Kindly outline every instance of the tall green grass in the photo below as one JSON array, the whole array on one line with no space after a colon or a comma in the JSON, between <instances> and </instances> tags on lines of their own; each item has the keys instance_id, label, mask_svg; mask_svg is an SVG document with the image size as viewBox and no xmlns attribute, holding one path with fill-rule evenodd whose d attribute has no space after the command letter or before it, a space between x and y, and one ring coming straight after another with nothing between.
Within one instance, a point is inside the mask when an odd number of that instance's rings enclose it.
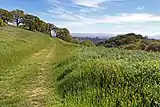
<instances>
[{"instance_id":1,"label":"tall green grass","mask_svg":"<svg viewBox=\"0 0 160 107\"><path fill-rule=\"evenodd\" d=\"M57 86L57 90L62 99L63 106L72 107L144 107L142 106L149 107L160 107L160 53L155 53L139 51L134 51L114 49L106 49L102 47L94 48L96 47L84 47L76 50L67 60L59 62L56 67Z\"/></svg>"}]
</instances>

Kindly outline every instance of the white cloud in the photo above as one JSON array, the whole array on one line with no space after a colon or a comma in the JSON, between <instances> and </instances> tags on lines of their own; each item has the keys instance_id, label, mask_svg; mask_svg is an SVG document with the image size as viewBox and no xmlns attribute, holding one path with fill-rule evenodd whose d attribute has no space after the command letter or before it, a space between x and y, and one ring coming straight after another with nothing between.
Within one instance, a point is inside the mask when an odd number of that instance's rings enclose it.
<instances>
[{"instance_id":1,"label":"white cloud","mask_svg":"<svg viewBox=\"0 0 160 107\"><path fill-rule=\"evenodd\" d=\"M106 33L110 32L117 33L127 33L131 32L140 33L146 35L157 34L159 33L160 21L160 15L158 15L150 13L121 13L113 15L108 15L104 13L102 7L100 7L100 4L104 2L106 3L110 2L121 1L125 1L123 0L91 0L69 0L71 1L67 3L65 2L60 2L64 0L49 0L51 5L46 13L42 13L47 16L51 17L52 21L49 21L60 27L67 27L72 32L97 32ZM137 10L143 10L144 8L143 6L139 6L138 8L137 6ZM157 22L157 25L153 24ZM73 8L71 10L70 6L71 7ZM150 25L148 24L151 23Z\"/></svg>"},{"instance_id":2,"label":"white cloud","mask_svg":"<svg viewBox=\"0 0 160 107\"><path fill-rule=\"evenodd\" d=\"M60 1L58 0L49 0L53 6L53 8L49 9L47 13L46 14L58 19L61 21L67 21L75 23L91 24L100 23L118 24L131 23L139 23L156 22L160 22L160 15L156 15L148 13L123 13L116 15L106 15L105 13L98 15L100 16L94 17L92 15L88 15L88 14L91 10L94 15L95 11L96 11L96 15L98 12L99 14L101 10L97 10L98 9L94 8L89 9L89 7L79 8L76 11L70 10L66 7L65 7L66 5L68 6L71 4L66 4ZM97 7L100 3L105 2L121 1L125 1L123 0L72 0L73 3L86 6ZM142 9L145 7L140 6L136 9Z\"/></svg>"},{"instance_id":3,"label":"white cloud","mask_svg":"<svg viewBox=\"0 0 160 107\"><path fill-rule=\"evenodd\" d=\"M98 5L108 0L73 0L73 1L75 4L89 7L100 7Z\"/></svg>"},{"instance_id":4,"label":"white cloud","mask_svg":"<svg viewBox=\"0 0 160 107\"><path fill-rule=\"evenodd\" d=\"M139 6L138 5L137 10L143 10L145 8L143 6Z\"/></svg>"},{"instance_id":5,"label":"white cloud","mask_svg":"<svg viewBox=\"0 0 160 107\"><path fill-rule=\"evenodd\" d=\"M99 6L102 2L103 3L107 2L105 3L109 2L113 2L122 1L126 1L124 0L72 0L74 4L75 3L77 5L79 5L88 7L92 7L99 8Z\"/></svg>"},{"instance_id":6,"label":"white cloud","mask_svg":"<svg viewBox=\"0 0 160 107\"><path fill-rule=\"evenodd\" d=\"M57 8L55 12L55 9L48 10L48 13L45 13L45 14L55 18L60 19L58 20L62 22L66 21L67 23L67 21L71 22L71 21L75 23L77 22L86 23L87 19L87 16L84 14L80 13L76 13L60 8L62 9L58 8Z\"/></svg>"},{"instance_id":7,"label":"white cloud","mask_svg":"<svg viewBox=\"0 0 160 107\"><path fill-rule=\"evenodd\" d=\"M138 23L153 22L160 22L160 15L156 15L147 13L123 13L118 16L107 16L104 18L96 21L98 22L101 23L99 22L104 23L112 23L116 24L131 23Z\"/></svg>"},{"instance_id":8,"label":"white cloud","mask_svg":"<svg viewBox=\"0 0 160 107\"><path fill-rule=\"evenodd\" d=\"M58 16L58 18L61 18L66 20L67 19L69 21L58 21L54 23L60 27L67 27L72 32L90 32L109 33L127 33L131 32L138 33L145 35L155 35L160 34L159 30L160 24L153 25L152 22L159 23L160 23L160 15L156 15L147 13L122 13L118 15L113 16L109 15L107 16L103 16L95 18L90 17L83 14L75 14L72 12L67 12L67 11ZM99 24L103 24L105 26L99 26ZM52 12L51 10L49 11ZM150 23L152 24L147 24ZM59 13L61 13L60 11ZM51 14L53 13L49 13Z\"/></svg>"},{"instance_id":9,"label":"white cloud","mask_svg":"<svg viewBox=\"0 0 160 107\"><path fill-rule=\"evenodd\" d=\"M57 8L55 12L55 9L48 10L48 13L43 14L46 15L47 15L54 18L54 19L58 19L57 21L58 23L62 22L61 25L62 27L63 25L63 24L68 26L69 24L67 23L70 23L70 26L76 26L90 24L112 24L121 25L129 23L130 24L142 24L156 22L156 23L159 22L160 24L160 15L156 15L148 13L122 13L118 15L106 15L98 17L92 17L82 13L75 13L67 10L63 8Z\"/></svg>"},{"instance_id":10,"label":"white cloud","mask_svg":"<svg viewBox=\"0 0 160 107\"><path fill-rule=\"evenodd\" d=\"M75 14L71 12L70 12L67 11L63 12L56 17L58 17L64 19L68 19L66 20L72 21L84 23L88 24L99 23L104 23L117 24L132 23L140 23L155 22L160 22L160 15L156 15L147 13L123 13L119 15L114 16L108 15L94 18L92 17L87 16L83 14Z\"/></svg>"}]
</instances>

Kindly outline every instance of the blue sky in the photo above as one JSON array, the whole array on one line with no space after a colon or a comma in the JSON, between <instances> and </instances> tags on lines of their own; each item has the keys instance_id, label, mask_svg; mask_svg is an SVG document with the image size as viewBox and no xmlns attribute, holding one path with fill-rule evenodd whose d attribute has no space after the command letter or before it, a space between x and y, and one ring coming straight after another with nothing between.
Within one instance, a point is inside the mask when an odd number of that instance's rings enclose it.
<instances>
[{"instance_id":1,"label":"blue sky","mask_svg":"<svg viewBox=\"0 0 160 107\"><path fill-rule=\"evenodd\" d=\"M1 0L0 7L0 8L4 8L9 10L18 9L23 9L25 12L39 16L42 19L47 22L53 23L57 26L62 27L66 27L73 33L115 33L113 34L122 33L127 33L131 32L138 33L145 35L151 36L160 34L160 9L159 11L160 4L160 0Z\"/></svg>"}]
</instances>

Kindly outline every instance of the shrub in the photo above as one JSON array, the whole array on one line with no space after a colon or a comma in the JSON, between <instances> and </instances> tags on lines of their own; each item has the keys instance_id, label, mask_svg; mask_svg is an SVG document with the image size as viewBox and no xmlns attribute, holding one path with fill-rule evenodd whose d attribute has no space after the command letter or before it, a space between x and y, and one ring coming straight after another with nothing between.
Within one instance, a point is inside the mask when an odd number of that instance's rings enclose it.
<instances>
[{"instance_id":1,"label":"shrub","mask_svg":"<svg viewBox=\"0 0 160 107\"><path fill-rule=\"evenodd\" d=\"M142 42L142 44L141 42L138 49L143 50L145 50L147 46L147 44L146 44Z\"/></svg>"},{"instance_id":2,"label":"shrub","mask_svg":"<svg viewBox=\"0 0 160 107\"><path fill-rule=\"evenodd\" d=\"M152 42L147 46L146 50L149 51L160 51L160 43L156 42Z\"/></svg>"},{"instance_id":3,"label":"shrub","mask_svg":"<svg viewBox=\"0 0 160 107\"><path fill-rule=\"evenodd\" d=\"M105 47L112 48L117 47L117 44L114 42L109 43L105 44Z\"/></svg>"},{"instance_id":4,"label":"shrub","mask_svg":"<svg viewBox=\"0 0 160 107\"><path fill-rule=\"evenodd\" d=\"M125 45L124 49L134 50L138 48L137 47L135 44L131 44L126 46Z\"/></svg>"},{"instance_id":5,"label":"shrub","mask_svg":"<svg viewBox=\"0 0 160 107\"><path fill-rule=\"evenodd\" d=\"M3 21L3 20L0 19L0 27L2 27L6 25Z\"/></svg>"},{"instance_id":6,"label":"shrub","mask_svg":"<svg viewBox=\"0 0 160 107\"><path fill-rule=\"evenodd\" d=\"M81 43L81 44L85 46L95 46L95 45L92 41L88 40L86 40Z\"/></svg>"},{"instance_id":7,"label":"shrub","mask_svg":"<svg viewBox=\"0 0 160 107\"><path fill-rule=\"evenodd\" d=\"M72 43L79 44L80 44L80 41L78 39L74 39L73 38Z\"/></svg>"}]
</instances>

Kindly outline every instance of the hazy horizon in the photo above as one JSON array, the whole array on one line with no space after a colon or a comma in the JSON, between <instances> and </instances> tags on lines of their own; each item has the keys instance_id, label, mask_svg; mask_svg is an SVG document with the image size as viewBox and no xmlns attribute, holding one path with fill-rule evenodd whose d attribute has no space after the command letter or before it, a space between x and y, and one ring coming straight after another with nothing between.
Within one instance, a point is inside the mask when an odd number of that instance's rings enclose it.
<instances>
[{"instance_id":1,"label":"hazy horizon","mask_svg":"<svg viewBox=\"0 0 160 107\"><path fill-rule=\"evenodd\" d=\"M119 35L126 34L128 33L121 33L117 34L111 33L72 33L71 32L72 36L77 37L94 37L107 38ZM150 38L151 40L151 38L156 39L160 39L160 35L152 35L154 36L150 35L145 35L141 34L142 36L146 36ZM133 33L135 32L131 32L129 33ZM134 33L137 34L139 33Z\"/></svg>"}]
</instances>

